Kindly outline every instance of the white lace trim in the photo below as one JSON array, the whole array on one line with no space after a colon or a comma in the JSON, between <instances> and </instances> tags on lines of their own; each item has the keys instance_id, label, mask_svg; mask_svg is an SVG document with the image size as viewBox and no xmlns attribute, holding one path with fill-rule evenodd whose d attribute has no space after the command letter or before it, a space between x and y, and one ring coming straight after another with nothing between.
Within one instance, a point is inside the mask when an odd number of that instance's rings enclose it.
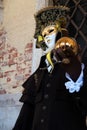
<instances>
[{"instance_id":1,"label":"white lace trim","mask_svg":"<svg viewBox=\"0 0 87 130\"><path fill-rule=\"evenodd\" d=\"M66 89L69 89L69 92L72 93L76 91L77 92L79 92L80 89L83 85L83 73L84 65L83 62L81 66L82 68L81 73L76 82L75 82L71 79L69 74L67 73L65 74L66 78L70 81L66 82L65 83Z\"/></svg>"},{"instance_id":2,"label":"white lace trim","mask_svg":"<svg viewBox=\"0 0 87 130\"><path fill-rule=\"evenodd\" d=\"M53 68L49 63L47 59L46 58L45 63L46 63L48 72L51 73L53 69Z\"/></svg>"}]
</instances>

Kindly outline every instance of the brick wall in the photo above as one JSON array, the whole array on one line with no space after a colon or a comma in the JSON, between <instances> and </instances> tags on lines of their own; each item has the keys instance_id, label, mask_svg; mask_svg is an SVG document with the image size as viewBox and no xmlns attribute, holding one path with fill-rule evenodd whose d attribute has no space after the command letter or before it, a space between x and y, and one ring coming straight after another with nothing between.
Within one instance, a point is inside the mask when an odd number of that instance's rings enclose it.
<instances>
[{"instance_id":1,"label":"brick wall","mask_svg":"<svg viewBox=\"0 0 87 130\"><path fill-rule=\"evenodd\" d=\"M20 87L23 82L30 76L31 72L32 56L32 45L33 45L32 43L28 43L26 44L22 53L19 52L19 49L13 46L6 42L6 32L3 30L0 35L0 94L10 93L14 93L19 91L19 92L21 91L21 87Z\"/></svg>"},{"instance_id":2,"label":"brick wall","mask_svg":"<svg viewBox=\"0 0 87 130\"><path fill-rule=\"evenodd\" d=\"M30 1L28 0L3 0L4 2L4 6L3 15L4 17L2 27L0 27L0 116L0 130L11 130L15 123L21 108L21 104L22 105L19 101L19 100L21 96L22 87L21 87L23 82L31 75L32 61L32 52L33 40L34 26L35 26L34 22L35 4L35 0Z\"/></svg>"},{"instance_id":3,"label":"brick wall","mask_svg":"<svg viewBox=\"0 0 87 130\"><path fill-rule=\"evenodd\" d=\"M32 1L26 0L16 0L12 1L8 0L4 0L4 5L3 3L4 8L3 15L4 16L3 20L3 24L4 30L3 27L0 31L0 94L5 94L18 93L22 91L22 87L21 86L24 81L31 75L32 61L32 53L33 39L35 24L34 16L35 10L35 1L33 0Z\"/></svg>"}]
</instances>

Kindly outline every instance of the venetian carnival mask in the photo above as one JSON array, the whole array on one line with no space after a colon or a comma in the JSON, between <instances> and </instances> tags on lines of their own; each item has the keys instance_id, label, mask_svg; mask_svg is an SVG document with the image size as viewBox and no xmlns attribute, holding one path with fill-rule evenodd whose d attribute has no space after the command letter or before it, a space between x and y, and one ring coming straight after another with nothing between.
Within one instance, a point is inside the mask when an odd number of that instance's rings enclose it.
<instances>
[{"instance_id":1,"label":"venetian carnival mask","mask_svg":"<svg viewBox=\"0 0 87 130\"><path fill-rule=\"evenodd\" d=\"M66 64L70 63L70 59L69 59L72 55L72 51L74 55L78 55L78 54L80 50L80 48L75 40L76 39L74 39L67 37L63 37L61 38L56 42L55 49L61 48L64 53L66 54L66 58L63 58L61 62L62 62ZM70 51L69 52L69 50L70 50Z\"/></svg>"},{"instance_id":2,"label":"venetian carnival mask","mask_svg":"<svg viewBox=\"0 0 87 130\"><path fill-rule=\"evenodd\" d=\"M43 52L46 53L47 53L53 49L55 45L55 41L58 29L57 31L57 29L55 25L51 25L49 26L48 26L45 28L44 29L42 32L42 35L45 43L47 47L45 51Z\"/></svg>"},{"instance_id":3,"label":"venetian carnival mask","mask_svg":"<svg viewBox=\"0 0 87 130\"><path fill-rule=\"evenodd\" d=\"M73 52L76 56L77 55L79 50L79 47L75 40L76 39L74 39L67 37L63 37L61 38L57 41L55 45L55 49L60 48L62 48L63 51L66 51L68 47L69 48L73 51Z\"/></svg>"}]
</instances>

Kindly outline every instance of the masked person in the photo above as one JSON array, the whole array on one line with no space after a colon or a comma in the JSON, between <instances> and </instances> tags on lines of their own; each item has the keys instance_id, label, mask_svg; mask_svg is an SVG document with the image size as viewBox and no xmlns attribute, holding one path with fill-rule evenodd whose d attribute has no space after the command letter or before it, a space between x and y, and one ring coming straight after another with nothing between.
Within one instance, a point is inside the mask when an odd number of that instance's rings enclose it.
<instances>
[{"instance_id":1,"label":"masked person","mask_svg":"<svg viewBox=\"0 0 87 130\"><path fill-rule=\"evenodd\" d=\"M66 22L66 15L69 9L67 7L59 6L57 7L47 7L41 10L35 15L36 23L36 29L34 37L37 39L36 46L42 48L44 52L44 54L41 59L40 64L37 70L25 81L23 85L24 89L23 94L20 100L23 104L23 105L13 130L87 130L86 124L87 106L87 65L81 62L81 55L80 57L81 50L79 46L73 38L69 38L67 35Z\"/></svg>"}]
</instances>

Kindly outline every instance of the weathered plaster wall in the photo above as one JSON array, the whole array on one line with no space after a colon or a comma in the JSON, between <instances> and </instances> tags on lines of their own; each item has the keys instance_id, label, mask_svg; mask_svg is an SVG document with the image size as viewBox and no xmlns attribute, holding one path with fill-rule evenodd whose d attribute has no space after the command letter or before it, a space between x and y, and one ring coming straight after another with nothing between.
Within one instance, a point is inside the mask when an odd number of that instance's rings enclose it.
<instances>
[{"instance_id":1,"label":"weathered plaster wall","mask_svg":"<svg viewBox=\"0 0 87 130\"><path fill-rule=\"evenodd\" d=\"M33 43L34 25L34 18L33 14L35 13L35 4L34 0L31 1L31 2L27 0L13 0L15 1L8 0L4 0L4 20L3 25L5 30L4 34L1 35L1 40L3 36L4 38L4 42L2 41L1 55L1 62L0 66L1 72L0 80L1 80L0 88L6 90L3 92L8 93L15 93L21 91L21 84L29 77L31 73L32 61L32 49Z\"/></svg>"},{"instance_id":2,"label":"weathered plaster wall","mask_svg":"<svg viewBox=\"0 0 87 130\"><path fill-rule=\"evenodd\" d=\"M29 77L31 73L32 57L32 43L29 43L25 44L25 46L22 52L20 54L20 45L19 43L18 47L16 47L11 44L7 42L6 37L7 39L6 32L3 31L2 33L3 33L0 37L1 42L0 51L0 55L1 53L0 58L0 94L5 94L9 93L8 94L21 92L21 86L24 81Z\"/></svg>"},{"instance_id":3,"label":"weathered plaster wall","mask_svg":"<svg viewBox=\"0 0 87 130\"><path fill-rule=\"evenodd\" d=\"M24 81L31 75L32 61L32 53L33 41L33 37L35 25L34 17L35 9L35 0L30 1L28 0L4 0L4 4L3 21L3 29L0 28L0 130L11 130L15 123L22 105L19 101L22 91L22 87L21 86Z\"/></svg>"}]
</instances>

